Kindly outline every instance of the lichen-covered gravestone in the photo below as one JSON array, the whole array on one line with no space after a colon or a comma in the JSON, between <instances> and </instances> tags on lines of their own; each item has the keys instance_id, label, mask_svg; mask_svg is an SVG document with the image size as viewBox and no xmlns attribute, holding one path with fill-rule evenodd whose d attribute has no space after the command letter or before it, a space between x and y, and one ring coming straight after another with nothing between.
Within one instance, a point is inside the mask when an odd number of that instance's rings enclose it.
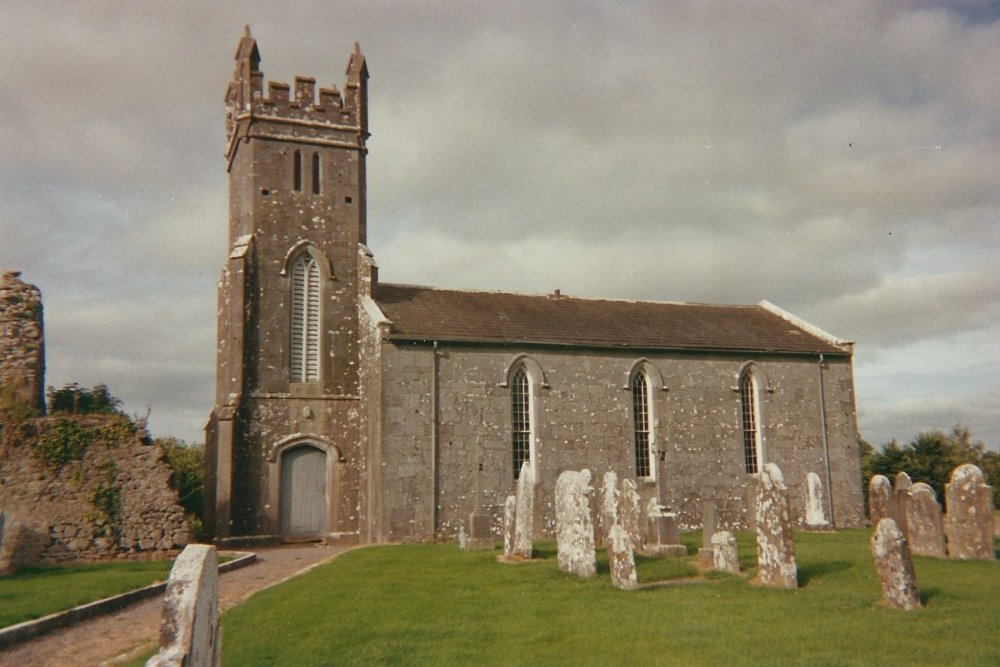
<instances>
[{"instance_id":1,"label":"lichen-covered gravestone","mask_svg":"<svg viewBox=\"0 0 1000 667\"><path fill-rule=\"evenodd\" d=\"M534 488L532 464L526 460L522 465L517 488L517 501L515 527L514 556L528 559L532 558L533 534Z\"/></svg>"},{"instance_id":2,"label":"lichen-covered gravestone","mask_svg":"<svg viewBox=\"0 0 1000 667\"><path fill-rule=\"evenodd\" d=\"M946 554L941 505L937 502L935 491L929 486L921 481L912 485L908 491L909 497L906 503L907 524L909 528L908 541L912 555L917 555L944 558Z\"/></svg>"},{"instance_id":3,"label":"lichen-covered gravestone","mask_svg":"<svg viewBox=\"0 0 1000 667\"><path fill-rule=\"evenodd\" d=\"M794 552L788 493L781 471L776 464L767 463L759 475L755 512L755 520L758 561L757 582L760 586L792 589L797 588L797 569Z\"/></svg>"},{"instance_id":4,"label":"lichen-covered gravestone","mask_svg":"<svg viewBox=\"0 0 1000 667\"><path fill-rule=\"evenodd\" d=\"M643 540L641 503L634 479L624 479L622 483L619 498L619 515L621 524L625 529L629 536L631 547L636 551L641 551L643 547Z\"/></svg>"},{"instance_id":5,"label":"lichen-covered gravestone","mask_svg":"<svg viewBox=\"0 0 1000 667\"><path fill-rule=\"evenodd\" d=\"M736 538L728 531L718 531L711 537L713 568L718 571L728 572L734 574L740 574L740 568Z\"/></svg>"},{"instance_id":6,"label":"lichen-covered gravestone","mask_svg":"<svg viewBox=\"0 0 1000 667\"><path fill-rule=\"evenodd\" d=\"M634 590L637 586L637 578L635 570L634 556L628 535L624 528L618 524L614 524L609 531L608 542L608 551L609 565L612 581L615 586L624 590Z\"/></svg>"},{"instance_id":7,"label":"lichen-covered gravestone","mask_svg":"<svg viewBox=\"0 0 1000 667\"><path fill-rule=\"evenodd\" d=\"M596 562L594 534L588 495L594 490L591 486L591 473L587 468L580 471L564 471L558 477L555 489L555 502L557 529L558 569L583 577L593 577L596 573Z\"/></svg>"},{"instance_id":8,"label":"lichen-covered gravestone","mask_svg":"<svg viewBox=\"0 0 1000 667\"><path fill-rule=\"evenodd\" d=\"M516 509L517 500L515 496L511 495L506 498L504 509L504 558L509 559L514 557Z\"/></svg>"},{"instance_id":9,"label":"lichen-covered gravestone","mask_svg":"<svg viewBox=\"0 0 1000 667\"><path fill-rule=\"evenodd\" d=\"M876 474L870 479L869 484L868 502L869 506L869 518L872 525L877 525L882 519L890 516L890 509L892 494L892 486L888 478L880 474Z\"/></svg>"},{"instance_id":10,"label":"lichen-covered gravestone","mask_svg":"<svg viewBox=\"0 0 1000 667\"><path fill-rule=\"evenodd\" d=\"M818 475L814 472L807 473L807 491L805 525L806 529L811 530L827 530L830 526L825 514L824 505L824 496L822 484Z\"/></svg>"},{"instance_id":11,"label":"lichen-covered gravestone","mask_svg":"<svg viewBox=\"0 0 1000 667\"><path fill-rule=\"evenodd\" d=\"M220 659L218 564L215 546L194 544L187 546L175 562L170 573L165 594L158 654L147 660L146 667L210 667L219 665Z\"/></svg>"},{"instance_id":12,"label":"lichen-covered gravestone","mask_svg":"<svg viewBox=\"0 0 1000 667\"><path fill-rule=\"evenodd\" d=\"M893 485L892 498L890 505L890 515L895 521L899 530L906 536L908 535L908 528L906 520L906 505L909 498L908 491L912 484L912 480L906 472L902 471L895 476Z\"/></svg>"},{"instance_id":13,"label":"lichen-covered gravestone","mask_svg":"<svg viewBox=\"0 0 1000 667\"><path fill-rule=\"evenodd\" d=\"M598 514L598 530L597 539L599 544L608 545L610 529L619 522L619 491L617 474L613 471L607 471L603 477Z\"/></svg>"},{"instance_id":14,"label":"lichen-covered gravestone","mask_svg":"<svg viewBox=\"0 0 1000 667\"><path fill-rule=\"evenodd\" d=\"M982 471L974 464L963 464L954 470L945 488L947 514L944 521L947 538L949 557L959 559L971 559L994 560L995 556L993 540L994 528L992 488L986 484Z\"/></svg>"},{"instance_id":15,"label":"lichen-covered gravestone","mask_svg":"<svg viewBox=\"0 0 1000 667\"><path fill-rule=\"evenodd\" d=\"M880 579L885 601L889 606L909 611L921 607L912 559L906 539L892 518L884 518L879 523L871 540L874 563Z\"/></svg>"}]
</instances>

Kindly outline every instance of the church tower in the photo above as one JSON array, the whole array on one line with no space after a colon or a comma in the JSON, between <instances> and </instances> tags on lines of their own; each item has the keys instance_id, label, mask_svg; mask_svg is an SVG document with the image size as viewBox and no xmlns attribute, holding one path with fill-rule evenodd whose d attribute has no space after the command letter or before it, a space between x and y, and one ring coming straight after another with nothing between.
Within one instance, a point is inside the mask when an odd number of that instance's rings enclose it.
<instances>
[{"instance_id":1,"label":"church tower","mask_svg":"<svg viewBox=\"0 0 1000 667\"><path fill-rule=\"evenodd\" d=\"M206 530L216 538L349 539L358 534L358 490L363 468L363 416L359 404L358 302L361 294L370 291L370 263L366 248L365 156L367 136L367 67L357 43L349 57L343 94L335 87L316 90L315 79L295 76L294 90L287 83L270 82L265 91L258 47L248 28L237 46L234 74L225 94L230 207L228 253L219 284L216 400L206 431Z\"/></svg>"}]
</instances>

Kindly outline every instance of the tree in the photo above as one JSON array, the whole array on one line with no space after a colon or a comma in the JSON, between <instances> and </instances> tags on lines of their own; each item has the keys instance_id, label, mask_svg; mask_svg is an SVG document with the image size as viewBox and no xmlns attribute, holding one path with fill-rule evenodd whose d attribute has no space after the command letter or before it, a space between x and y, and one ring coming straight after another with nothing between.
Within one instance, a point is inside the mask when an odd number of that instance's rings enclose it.
<instances>
[{"instance_id":1,"label":"tree","mask_svg":"<svg viewBox=\"0 0 1000 667\"><path fill-rule=\"evenodd\" d=\"M968 428L957 425L948 433L937 430L920 433L903 448L894 440L882 447L881 451L875 451L872 446L862 439L861 444L863 479L865 492L872 476L879 473L891 479L899 472L907 472L914 482L924 482L931 486L943 504L945 485L954 469L963 463L972 463L980 467L993 489L995 506L1000 506L1000 454L986 450L984 443L974 441Z\"/></svg>"},{"instance_id":2,"label":"tree","mask_svg":"<svg viewBox=\"0 0 1000 667\"><path fill-rule=\"evenodd\" d=\"M50 386L47 391L48 403L49 414L63 413L76 414L122 414L120 410L121 400L111 395L107 386L102 383L97 385L90 389L84 388L75 382L66 385L58 390Z\"/></svg>"}]
</instances>

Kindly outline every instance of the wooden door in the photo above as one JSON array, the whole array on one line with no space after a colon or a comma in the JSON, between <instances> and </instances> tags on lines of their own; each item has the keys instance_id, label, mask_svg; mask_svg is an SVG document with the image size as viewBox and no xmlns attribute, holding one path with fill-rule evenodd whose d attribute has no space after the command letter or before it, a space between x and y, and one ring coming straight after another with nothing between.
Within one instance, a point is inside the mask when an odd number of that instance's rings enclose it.
<instances>
[{"instance_id":1,"label":"wooden door","mask_svg":"<svg viewBox=\"0 0 1000 667\"><path fill-rule=\"evenodd\" d=\"M326 453L311 445L305 444L286 450L283 455L281 465L281 531L284 539L320 539L326 531L327 516Z\"/></svg>"}]
</instances>

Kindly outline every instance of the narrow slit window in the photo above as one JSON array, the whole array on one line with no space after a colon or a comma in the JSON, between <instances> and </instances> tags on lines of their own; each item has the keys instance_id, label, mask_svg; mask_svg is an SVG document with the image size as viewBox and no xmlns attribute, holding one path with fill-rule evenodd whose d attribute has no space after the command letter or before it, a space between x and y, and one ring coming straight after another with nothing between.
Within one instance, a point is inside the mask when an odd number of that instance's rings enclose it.
<instances>
[{"instance_id":1,"label":"narrow slit window","mask_svg":"<svg viewBox=\"0 0 1000 667\"><path fill-rule=\"evenodd\" d=\"M644 372L637 372L633 377L631 385L632 397L636 476L647 478L652 476L650 444L650 428L648 383Z\"/></svg>"},{"instance_id":2,"label":"narrow slit window","mask_svg":"<svg viewBox=\"0 0 1000 667\"><path fill-rule=\"evenodd\" d=\"M757 406L757 389L755 380L751 372L745 372L740 381L741 416L746 472L754 474L758 473L760 462L760 444L759 421Z\"/></svg>"},{"instance_id":3,"label":"narrow slit window","mask_svg":"<svg viewBox=\"0 0 1000 667\"><path fill-rule=\"evenodd\" d=\"M320 307L320 289L321 285L319 265L310 254L304 253L295 260L292 270L290 365L290 378L292 382L315 382L319 380Z\"/></svg>"},{"instance_id":4,"label":"narrow slit window","mask_svg":"<svg viewBox=\"0 0 1000 667\"><path fill-rule=\"evenodd\" d=\"M302 189L302 157L300 151L296 150L293 156L293 190L300 193Z\"/></svg>"},{"instance_id":5,"label":"narrow slit window","mask_svg":"<svg viewBox=\"0 0 1000 667\"><path fill-rule=\"evenodd\" d=\"M530 459L531 424L530 415L530 388L529 379L524 368L520 368L514 372L510 382L512 403L512 436L513 470L515 481L520 477L522 464Z\"/></svg>"},{"instance_id":6,"label":"narrow slit window","mask_svg":"<svg viewBox=\"0 0 1000 667\"><path fill-rule=\"evenodd\" d=\"M321 171L320 156L318 152L312 154L312 193L316 195L320 194L321 190Z\"/></svg>"}]
</instances>

